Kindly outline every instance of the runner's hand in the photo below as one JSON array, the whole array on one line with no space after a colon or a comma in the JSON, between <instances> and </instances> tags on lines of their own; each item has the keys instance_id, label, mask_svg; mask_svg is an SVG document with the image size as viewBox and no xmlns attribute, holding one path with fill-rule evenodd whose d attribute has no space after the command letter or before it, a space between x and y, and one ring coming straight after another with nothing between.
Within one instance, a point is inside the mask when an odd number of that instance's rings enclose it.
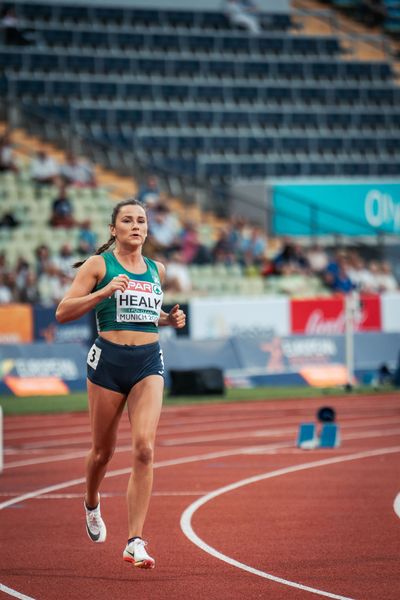
<instances>
[{"instance_id":1,"label":"runner's hand","mask_svg":"<svg viewBox=\"0 0 400 600\"><path fill-rule=\"evenodd\" d=\"M129 284L129 278L126 274L121 274L114 277L107 285L103 290L105 297L111 297L114 293L118 291L123 293L127 288Z\"/></svg>"},{"instance_id":2,"label":"runner's hand","mask_svg":"<svg viewBox=\"0 0 400 600\"><path fill-rule=\"evenodd\" d=\"M179 304L177 304L169 311L168 316L168 323L172 326L176 328L182 328L185 326L186 322L186 316L183 310L181 310Z\"/></svg>"}]
</instances>

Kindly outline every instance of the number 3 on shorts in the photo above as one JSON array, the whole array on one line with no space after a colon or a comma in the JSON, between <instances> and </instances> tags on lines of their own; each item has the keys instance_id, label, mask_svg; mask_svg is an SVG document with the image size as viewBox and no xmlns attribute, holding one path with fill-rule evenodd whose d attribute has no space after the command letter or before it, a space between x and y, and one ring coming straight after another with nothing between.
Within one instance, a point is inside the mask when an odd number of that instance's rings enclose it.
<instances>
[{"instance_id":1,"label":"number 3 on shorts","mask_svg":"<svg viewBox=\"0 0 400 600\"><path fill-rule=\"evenodd\" d=\"M87 364L94 369L96 369L101 355L102 350L99 348L94 344L93 344L89 351L87 359Z\"/></svg>"}]
</instances>

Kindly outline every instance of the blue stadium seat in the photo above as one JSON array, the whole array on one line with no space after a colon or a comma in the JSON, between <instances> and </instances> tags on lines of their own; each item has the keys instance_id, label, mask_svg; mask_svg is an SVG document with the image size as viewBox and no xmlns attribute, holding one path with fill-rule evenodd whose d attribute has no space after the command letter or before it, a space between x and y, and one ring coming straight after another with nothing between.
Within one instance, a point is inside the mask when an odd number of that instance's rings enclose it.
<instances>
[{"instance_id":1,"label":"blue stadium seat","mask_svg":"<svg viewBox=\"0 0 400 600\"><path fill-rule=\"evenodd\" d=\"M196 16L195 16L194 12L188 11L178 10L176 11L170 10L163 12L163 24L170 27L177 28L193 28L195 23Z\"/></svg>"},{"instance_id":2,"label":"blue stadium seat","mask_svg":"<svg viewBox=\"0 0 400 600\"><path fill-rule=\"evenodd\" d=\"M217 44L215 37L208 35L194 35L188 35L184 37L180 36L181 39L182 49L184 49L194 53L209 53L215 50L216 42Z\"/></svg>"},{"instance_id":3,"label":"blue stadium seat","mask_svg":"<svg viewBox=\"0 0 400 600\"><path fill-rule=\"evenodd\" d=\"M41 4L17 3L12 6L15 8L16 13L19 18L27 19L30 21L42 21L47 22L51 20L54 13L53 9L55 5L47 4Z\"/></svg>"},{"instance_id":4,"label":"blue stadium seat","mask_svg":"<svg viewBox=\"0 0 400 600\"><path fill-rule=\"evenodd\" d=\"M219 51L229 53L248 54L251 52L252 44L251 45L252 40L248 36L240 37L236 36L232 37L225 36L221 36L219 43Z\"/></svg>"},{"instance_id":5,"label":"blue stadium seat","mask_svg":"<svg viewBox=\"0 0 400 600\"><path fill-rule=\"evenodd\" d=\"M82 94L81 85L79 81L71 79L65 80L61 79L59 80L49 80L48 85L50 90L50 94L54 99L59 98L69 98L74 97L79 98Z\"/></svg>"},{"instance_id":6,"label":"blue stadium seat","mask_svg":"<svg viewBox=\"0 0 400 600\"><path fill-rule=\"evenodd\" d=\"M62 22L66 22L79 23L85 21L89 23L91 19L90 10L87 6L83 5L62 5L57 8L57 15L58 19Z\"/></svg>"},{"instance_id":7,"label":"blue stadium seat","mask_svg":"<svg viewBox=\"0 0 400 600\"><path fill-rule=\"evenodd\" d=\"M66 71L70 71L76 73L94 73L96 70L96 60L94 56L82 55L77 54L75 55L66 55L64 60L65 60Z\"/></svg>"},{"instance_id":8,"label":"blue stadium seat","mask_svg":"<svg viewBox=\"0 0 400 600\"><path fill-rule=\"evenodd\" d=\"M120 25L124 24L125 20L125 10L121 8L111 7L113 8L97 6L92 9L92 16L95 21L101 23L105 25Z\"/></svg>"}]
</instances>

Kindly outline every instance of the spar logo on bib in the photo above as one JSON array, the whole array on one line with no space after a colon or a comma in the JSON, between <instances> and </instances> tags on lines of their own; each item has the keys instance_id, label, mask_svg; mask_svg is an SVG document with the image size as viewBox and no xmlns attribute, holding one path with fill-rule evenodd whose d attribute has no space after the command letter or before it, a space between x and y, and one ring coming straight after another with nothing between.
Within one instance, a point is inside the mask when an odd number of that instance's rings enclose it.
<instances>
[{"instance_id":1,"label":"spar logo on bib","mask_svg":"<svg viewBox=\"0 0 400 600\"><path fill-rule=\"evenodd\" d=\"M130 280L127 289L123 292L115 292L116 304L116 318L117 322L157 322L160 316L163 294L159 284L145 281Z\"/></svg>"}]
</instances>

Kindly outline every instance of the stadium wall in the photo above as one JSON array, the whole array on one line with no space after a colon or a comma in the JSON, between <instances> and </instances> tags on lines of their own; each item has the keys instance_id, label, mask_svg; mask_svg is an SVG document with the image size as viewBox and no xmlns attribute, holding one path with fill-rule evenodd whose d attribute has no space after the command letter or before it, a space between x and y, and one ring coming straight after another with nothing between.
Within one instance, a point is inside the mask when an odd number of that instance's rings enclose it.
<instances>
[{"instance_id":1,"label":"stadium wall","mask_svg":"<svg viewBox=\"0 0 400 600\"><path fill-rule=\"evenodd\" d=\"M301 384L327 387L347 383L349 376L346 369L344 306L343 296L306 299L264 296L257 298L201 298L192 300L187 308L191 325L185 337L179 337L176 331L169 328L161 328L161 341L164 351L168 386L170 370L220 368L224 373L227 384L233 386L279 385ZM85 390L86 353L96 335L94 323L88 315L73 323L61 325L55 321L53 309L23 305L0 306L0 393L20 395L65 394L73 390ZM392 371L396 368L400 346L400 293L362 296L359 310L355 316L354 353L355 374L359 381L371 381L383 363Z\"/></svg>"}]
</instances>

